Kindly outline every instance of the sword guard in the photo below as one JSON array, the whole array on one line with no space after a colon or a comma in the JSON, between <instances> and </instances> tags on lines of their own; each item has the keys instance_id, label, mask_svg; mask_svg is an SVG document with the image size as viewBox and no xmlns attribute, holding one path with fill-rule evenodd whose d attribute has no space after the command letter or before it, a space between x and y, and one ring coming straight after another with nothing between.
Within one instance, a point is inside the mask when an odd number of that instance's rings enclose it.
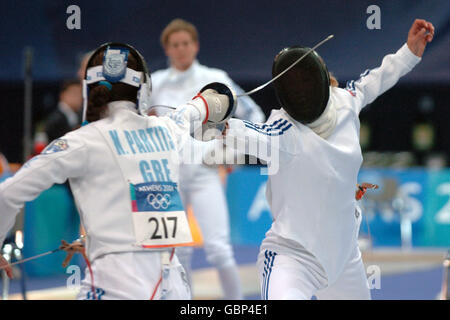
<instances>
[{"instance_id":1,"label":"sword guard","mask_svg":"<svg viewBox=\"0 0 450 320\"><path fill-rule=\"evenodd\" d=\"M206 90L208 89L212 89L216 91L217 93L226 95L228 97L229 101L229 107L221 122L225 122L230 118L232 117L236 109L237 105L237 98L235 92L228 86L222 83L218 82L213 82L208 84L201 89L199 93L200 94Z\"/></svg>"},{"instance_id":2,"label":"sword guard","mask_svg":"<svg viewBox=\"0 0 450 320\"><path fill-rule=\"evenodd\" d=\"M70 244L64 240L61 240L61 244L59 248L61 250L66 251L67 255L65 259L62 264L63 268L67 267L72 258L75 253L79 253L83 255L85 255L85 247L83 242L79 239L76 240Z\"/></svg>"},{"instance_id":3,"label":"sword guard","mask_svg":"<svg viewBox=\"0 0 450 320\"><path fill-rule=\"evenodd\" d=\"M361 200L365 193L366 193L367 189L378 189L379 187L378 185L364 182L365 183L359 184L357 184L357 189L355 193L355 199L357 200Z\"/></svg>"}]
</instances>

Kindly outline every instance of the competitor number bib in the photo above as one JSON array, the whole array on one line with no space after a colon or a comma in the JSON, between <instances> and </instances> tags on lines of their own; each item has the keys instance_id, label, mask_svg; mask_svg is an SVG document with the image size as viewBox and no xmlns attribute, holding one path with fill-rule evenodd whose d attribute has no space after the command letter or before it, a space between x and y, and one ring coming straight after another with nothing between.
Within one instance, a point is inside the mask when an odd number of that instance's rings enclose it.
<instances>
[{"instance_id":1,"label":"competitor number bib","mask_svg":"<svg viewBox=\"0 0 450 320\"><path fill-rule=\"evenodd\" d=\"M157 248L194 245L188 221L181 202L176 183L172 182L148 182L139 184L130 184L130 190L132 202L132 214L136 239L136 244L145 248Z\"/></svg>"}]
</instances>

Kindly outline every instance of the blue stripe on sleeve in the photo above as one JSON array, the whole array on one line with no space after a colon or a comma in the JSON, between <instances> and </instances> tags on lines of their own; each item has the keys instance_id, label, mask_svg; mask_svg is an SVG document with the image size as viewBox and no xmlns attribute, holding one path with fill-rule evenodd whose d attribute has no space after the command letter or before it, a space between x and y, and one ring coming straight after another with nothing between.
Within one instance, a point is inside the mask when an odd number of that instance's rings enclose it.
<instances>
[{"instance_id":1,"label":"blue stripe on sleeve","mask_svg":"<svg viewBox=\"0 0 450 320\"><path fill-rule=\"evenodd\" d=\"M256 129L258 129L263 130L272 128L277 124L284 120L285 119L280 118L280 119L270 124L267 124L259 125L246 120L243 120L243 122L252 126Z\"/></svg>"},{"instance_id":2,"label":"blue stripe on sleeve","mask_svg":"<svg viewBox=\"0 0 450 320\"><path fill-rule=\"evenodd\" d=\"M273 124L265 128L261 128L260 126L256 125L253 123L248 123L249 126L251 126L257 130L261 131L262 132L267 132L279 129L287 123L287 120L285 120L280 123L278 123L278 121L274 122ZM277 124L275 127L275 123L277 122ZM281 118L280 120L282 120Z\"/></svg>"},{"instance_id":3,"label":"blue stripe on sleeve","mask_svg":"<svg viewBox=\"0 0 450 320\"><path fill-rule=\"evenodd\" d=\"M246 127L250 129L254 130L262 134L270 136L276 136L283 135L288 129L292 127L292 124L287 122L283 124L282 123L283 128L273 129L277 131L270 132L264 131L251 126L252 125L245 124Z\"/></svg>"},{"instance_id":4,"label":"blue stripe on sleeve","mask_svg":"<svg viewBox=\"0 0 450 320\"><path fill-rule=\"evenodd\" d=\"M350 80L352 81L347 81L346 85L346 89L350 91L354 94L356 94L355 81L356 80ZM356 81L357 82L359 82L371 72L371 69L368 69L364 71Z\"/></svg>"}]
</instances>

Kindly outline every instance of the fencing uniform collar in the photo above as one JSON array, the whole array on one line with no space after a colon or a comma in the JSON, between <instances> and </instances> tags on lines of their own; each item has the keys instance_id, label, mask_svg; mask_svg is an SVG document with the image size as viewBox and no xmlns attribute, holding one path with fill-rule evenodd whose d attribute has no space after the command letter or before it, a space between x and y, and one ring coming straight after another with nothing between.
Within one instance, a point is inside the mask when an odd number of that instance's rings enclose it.
<instances>
[{"instance_id":1,"label":"fencing uniform collar","mask_svg":"<svg viewBox=\"0 0 450 320\"><path fill-rule=\"evenodd\" d=\"M336 107L332 101L331 86L330 88L330 93L328 102L326 107L323 113L318 119L311 123L307 124L308 127L324 139L327 139L332 133L336 125L337 119L337 112Z\"/></svg>"},{"instance_id":2,"label":"fencing uniform collar","mask_svg":"<svg viewBox=\"0 0 450 320\"><path fill-rule=\"evenodd\" d=\"M129 110L135 113L137 113L136 105L134 102L123 100L119 100L121 101L115 101L108 103L108 110L110 114L113 113L114 113L120 110Z\"/></svg>"}]
</instances>

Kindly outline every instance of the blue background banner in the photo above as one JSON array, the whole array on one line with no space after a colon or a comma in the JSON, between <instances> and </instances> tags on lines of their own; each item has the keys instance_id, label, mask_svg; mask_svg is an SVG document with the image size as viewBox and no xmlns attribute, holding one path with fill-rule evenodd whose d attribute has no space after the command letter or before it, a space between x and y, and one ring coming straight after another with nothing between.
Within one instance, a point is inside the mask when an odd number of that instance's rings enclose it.
<instances>
[{"instance_id":1,"label":"blue background banner","mask_svg":"<svg viewBox=\"0 0 450 320\"><path fill-rule=\"evenodd\" d=\"M395 170L391 169L362 169L359 176L359 182L368 182L377 184L381 187L377 190L369 190L361 203L364 216L360 231L362 235L367 235L369 227L374 246L398 246L402 245L401 234L401 215L411 221L412 231L412 247L443 247L450 246L450 170L430 171L422 169ZM240 167L227 177L227 195L232 231L232 240L234 244L259 245L270 226L272 219L265 195L265 188L267 176L260 175L260 167Z\"/></svg>"},{"instance_id":2,"label":"blue background banner","mask_svg":"<svg viewBox=\"0 0 450 320\"><path fill-rule=\"evenodd\" d=\"M230 216L231 236L233 244L259 244L264 237L265 233L269 228L272 221L272 217L265 196L265 187L268 176L260 175L260 167L242 167L233 171L227 178L227 185L226 194Z\"/></svg>"}]
</instances>

